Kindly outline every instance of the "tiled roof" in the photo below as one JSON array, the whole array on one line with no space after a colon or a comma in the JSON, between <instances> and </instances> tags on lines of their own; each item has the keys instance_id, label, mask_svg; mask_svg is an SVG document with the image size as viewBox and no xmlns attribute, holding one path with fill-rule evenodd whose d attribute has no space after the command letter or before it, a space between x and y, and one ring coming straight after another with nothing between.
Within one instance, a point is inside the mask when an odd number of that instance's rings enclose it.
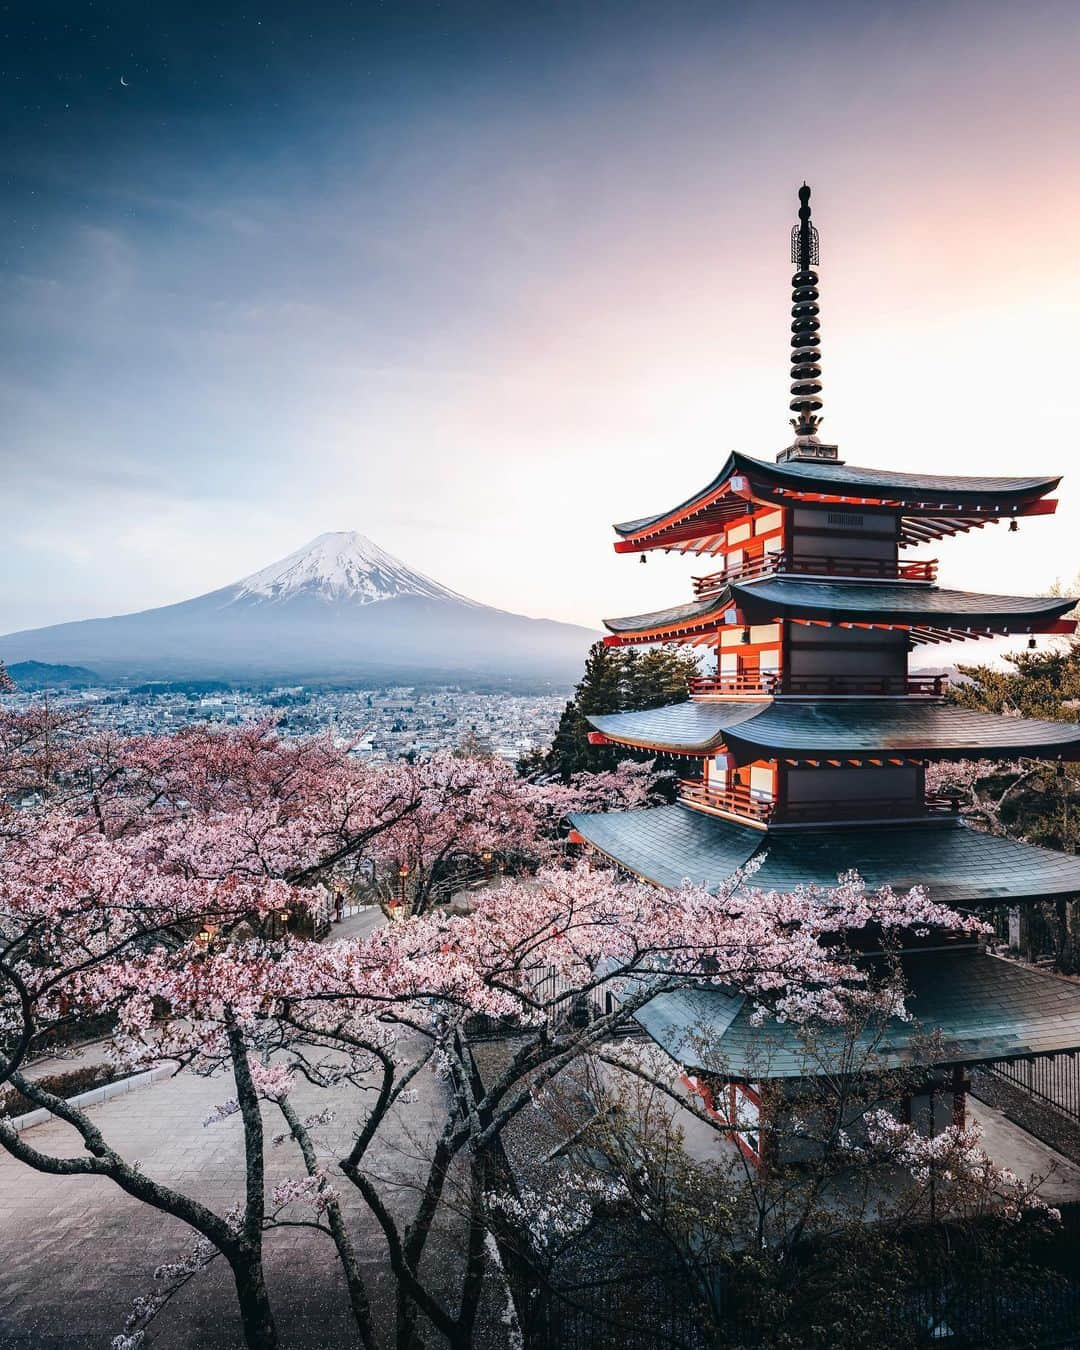
<instances>
[{"instance_id":1,"label":"tiled roof","mask_svg":"<svg viewBox=\"0 0 1080 1350\"><path fill-rule=\"evenodd\" d=\"M635 745L684 753L707 752L721 745L730 729L759 717L768 704L747 701L715 702L688 701L657 709L596 716L587 719L594 728L615 740Z\"/></svg>"},{"instance_id":2,"label":"tiled roof","mask_svg":"<svg viewBox=\"0 0 1080 1350\"><path fill-rule=\"evenodd\" d=\"M795 618L952 628L992 628L1003 631L1024 632L1030 625L1050 622L1066 613L1077 601L1071 597L1027 597L987 595L886 581L849 582L770 577L744 583L731 583L716 595L663 610L603 620L606 628L616 635L683 630L705 625L719 625L731 604L737 606L751 623Z\"/></svg>"},{"instance_id":3,"label":"tiled roof","mask_svg":"<svg viewBox=\"0 0 1080 1350\"><path fill-rule=\"evenodd\" d=\"M613 633L642 632L661 627L669 627L697 623L715 614L716 622L720 622L723 611L732 604L732 597L727 590L718 595L661 610L638 615L603 620L605 626Z\"/></svg>"},{"instance_id":4,"label":"tiled roof","mask_svg":"<svg viewBox=\"0 0 1080 1350\"><path fill-rule=\"evenodd\" d=\"M1021 631L1029 620L1051 620L1064 614L1076 603L1075 599L1048 596L1030 597L987 595L884 581L851 582L766 578L756 581L729 585L731 596L750 618L815 617L824 619L974 627L999 626L1009 620L1016 631Z\"/></svg>"},{"instance_id":5,"label":"tiled roof","mask_svg":"<svg viewBox=\"0 0 1080 1350\"><path fill-rule=\"evenodd\" d=\"M752 477L762 477L810 491L820 485L825 491L841 487L874 489L909 501L918 499L920 494L961 502L965 497L978 499L990 495L1012 498L1026 498L1052 491L1060 481L1060 475L1041 475L1016 477L970 476L912 473L898 470L871 468L829 461L772 463L734 452L734 467L748 473Z\"/></svg>"},{"instance_id":6,"label":"tiled roof","mask_svg":"<svg viewBox=\"0 0 1080 1350\"><path fill-rule=\"evenodd\" d=\"M1080 894L1080 857L981 833L953 818L895 825L849 826L759 831L678 804L640 811L572 815L569 821L587 842L631 872L657 884L675 889L686 879L715 890L754 855L765 855L752 885L787 892L802 884L833 885L840 874L855 869L873 886L889 884L900 890L921 883L937 901L968 907Z\"/></svg>"},{"instance_id":7,"label":"tiled roof","mask_svg":"<svg viewBox=\"0 0 1080 1350\"><path fill-rule=\"evenodd\" d=\"M650 516L618 524L614 527L621 536L634 534L693 507L695 503L715 492L733 474L744 473L754 484L764 486L787 486L803 491L848 495L864 495L906 501L915 515L919 504L973 506L994 497L1003 505L1033 499L1054 490L1061 476L1001 477L963 477L874 469L823 461L811 463L789 462L780 465L733 452L715 478L706 486L680 504Z\"/></svg>"},{"instance_id":8,"label":"tiled roof","mask_svg":"<svg viewBox=\"0 0 1080 1350\"><path fill-rule=\"evenodd\" d=\"M898 699L879 698L807 699L783 698L768 702L687 702L653 710L589 717L592 726L614 740L677 753L708 753L723 745L743 761L778 755L822 757L896 752L941 757L1004 757L1025 754L1080 754L1080 723L1043 721L975 712L922 698Z\"/></svg>"},{"instance_id":9,"label":"tiled roof","mask_svg":"<svg viewBox=\"0 0 1080 1350\"><path fill-rule=\"evenodd\" d=\"M926 1054L925 1033L940 1032L939 1049L931 1056L938 1065L967 1064L1080 1049L1080 985L1004 961L966 946L949 951L912 954L902 960L909 991L907 1005L915 1021L890 1020L871 1052L871 1036L880 1030L873 1027L861 1038L864 1054L872 1052L874 1068L898 1068ZM753 1007L745 997L707 988L687 988L659 994L636 1015L640 1024L677 1062L729 1078L751 1080L816 1076L832 1070L845 1047L837 1034L817 1028L807 1038L795 1025L767 1020L760 1026L753 1026Z\"/></svg>"}]
</instances>

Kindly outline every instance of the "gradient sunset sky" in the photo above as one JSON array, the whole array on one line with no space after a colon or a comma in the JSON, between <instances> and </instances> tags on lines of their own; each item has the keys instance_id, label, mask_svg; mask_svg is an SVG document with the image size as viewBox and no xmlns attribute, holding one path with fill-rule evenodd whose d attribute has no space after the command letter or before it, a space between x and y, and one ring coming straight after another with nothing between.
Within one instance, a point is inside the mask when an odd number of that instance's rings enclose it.
<instances>
[{"instance_id":1,"label":"gradient sunset sky","mask_svg":"<svg viewBox=\"0 0 1080 1350\"><path fill-rule=\"evenodd\" d=\"M0 542L0 632L168 603L223 585L330 530L356 529L456 590L498 607L587 623L686 599L691 561L615 557L609 523L671 506L705 484L731 447L769 458L788 441L789 233L805 177L821 236L825 435L849 463L962 473L1064 472L1058 516L940 544L944 585L1033 594L1080 571L1080 343L1080 5L981 4L462 3L205 3L26 0L0 19L0 143L5 203L0 222L0 424L5 526Z\"/></svg>"}]
</instances>

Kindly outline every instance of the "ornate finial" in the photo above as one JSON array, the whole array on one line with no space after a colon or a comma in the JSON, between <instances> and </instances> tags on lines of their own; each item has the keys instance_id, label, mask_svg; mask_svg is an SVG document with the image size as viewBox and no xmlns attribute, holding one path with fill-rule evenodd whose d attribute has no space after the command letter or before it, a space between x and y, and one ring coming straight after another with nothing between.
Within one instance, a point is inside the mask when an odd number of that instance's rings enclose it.
<instances>
[{"instance_id":1,"label":"ornate finial","mask_svg":"<svg viewBox=\"0 0 1080 1350\"><path fill-rule=\"evenodd\" d=\"M798 438L815 436L822 419L817 415L822 407L819 334L818 277L813 268L819 265L819 239L817 230L810 222L811 212L809 204L812 189L804 182L798 193L800 204L798 212L799 224L793 227L791 235L791 260L798 270L793 277L791 395L790 410L799 415L791 420Z\"/></svg>"}]
</instances>

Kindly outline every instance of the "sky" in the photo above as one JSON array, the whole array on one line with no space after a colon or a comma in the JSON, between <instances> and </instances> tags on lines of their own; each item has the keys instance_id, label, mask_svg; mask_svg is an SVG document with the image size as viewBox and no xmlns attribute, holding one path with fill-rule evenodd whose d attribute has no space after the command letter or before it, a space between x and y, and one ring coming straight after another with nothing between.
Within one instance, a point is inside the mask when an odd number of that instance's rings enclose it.
<instances>
[{"instance_id":1,"label":"sky","mask_svg":"<svg viewBox=\"0 0 1080 1350\"><path fill-rule=\"evenodd\" d=\"M944 585L1034 595L1080 571L1076 335L1080 327L1080 8L1074 3L821 3L816 6L651 0L411 3L29 0L0 6L0 484L0 632L166 604L230 583L330 530L357 530L453 589L500 608L583 623L682 602L700 562L654 555L648 568L612 552L611 522L658 512L702 487L733 447L770 460L788 439L789 232L806 178L821 239L824 428L849 464L959 473L1065 473L1058 515L937 545Z\"/></svg>"}]
</instances>

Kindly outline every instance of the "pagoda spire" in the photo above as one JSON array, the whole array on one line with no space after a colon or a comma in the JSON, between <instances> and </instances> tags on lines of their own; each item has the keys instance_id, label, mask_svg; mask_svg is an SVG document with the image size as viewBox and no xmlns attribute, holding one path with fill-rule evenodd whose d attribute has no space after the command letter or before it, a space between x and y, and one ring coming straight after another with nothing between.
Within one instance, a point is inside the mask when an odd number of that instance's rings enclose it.
<instances>
[{"instance_id":1,"label":"pagoda spire","mask_svg":"<svg viewBox=\"0 0 1080 1350\"><path fill-rule=\"evenodd\" d=\"M814 268L820 263L818 230L811 223L810 188L805 182L799 190L799 224L793 227L791 235L791 262L798 269L792 279L792 320L791 411L799 415L791 420L797 436L815 435L821 419L818 414L822 406L820 375L820 337L818 275Z\"/></svg>"},{"instance_id":2,"label":"pagoda spire","mask_svg":"<svg viewBox=\"0 0 1080 1350\"><path fill-rule=\"evenodd\" d=\"M821 419L822 401L818 274L815 269L819 264L819 233L811 222L810 187L804 182L798 193L800 204L798 212L799 223L791 230L791 261L797 270L792 278L792 313L790 410L797 415L790 420L795 432L795 442L777 457L782 461L798 458L837 459L836 446L823 446L816 437Z\"/></svg>"}]
</instances>

